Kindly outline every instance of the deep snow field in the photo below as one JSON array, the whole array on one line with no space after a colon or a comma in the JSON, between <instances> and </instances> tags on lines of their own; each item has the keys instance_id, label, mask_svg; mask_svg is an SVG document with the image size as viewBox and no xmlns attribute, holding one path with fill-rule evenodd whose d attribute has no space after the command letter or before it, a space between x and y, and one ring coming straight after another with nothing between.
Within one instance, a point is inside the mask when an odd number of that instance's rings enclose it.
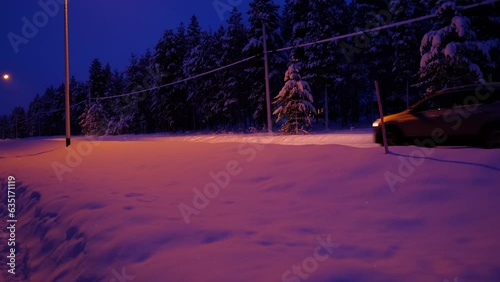
<instances>
[{"instance_id":1,"label":"deep snow field","mask_svg":"<svg viewBox=\"0 0 500 282\"><path fill-rule=\"evenodd\" d=\"M74 137L70 149L64 148L64 138L36 138L17 140L0 140L1 224L0 242L1 250L0 281L156 282L196 281L385 282L500 282L500 151L461 147L420 148L412 146L391 148L391 154L385 156L383 148L373 143L371 131L347 131L305 136L229 135L167 136L153 135L94 138ZM7 197L9 175L15 177L15 240L16 244L15 275L8 272L9 241Z\"/></svg>"}]
</instances>

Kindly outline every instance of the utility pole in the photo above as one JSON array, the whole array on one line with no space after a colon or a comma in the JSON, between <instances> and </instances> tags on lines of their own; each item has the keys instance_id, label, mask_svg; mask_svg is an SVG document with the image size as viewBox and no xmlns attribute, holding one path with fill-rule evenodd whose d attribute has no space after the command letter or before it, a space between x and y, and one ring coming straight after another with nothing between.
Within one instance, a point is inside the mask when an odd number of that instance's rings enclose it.
<instances>
[{"instance_id":1,"label":"utility pole","mask_svg":"<svg viewBox=\"0 0 500 282\"><path fill-rule=\"evenodd\" d=\"M263 44L264 52L265 76L266 98L267 120L267 125L269 134L270 133L272 132L271 108L270 95L269 76L268 63L267 42L266 28L265 27L264 21L260 21L262 22L263 34Z\"/></svg>"},{"instance_id":2,"label":"utility pole","mask_svg":"<svg viewBox=\"0 0 500 282\"><path fill-rule=\"evenodd\" d=\"M70 147L70 135L71 137L70 128L70 87L69 64L69 39L68 16L68 0L64 0L64 16L65 50L65 108L66 130L66 147Z\"/></svg>"}]
</instances>

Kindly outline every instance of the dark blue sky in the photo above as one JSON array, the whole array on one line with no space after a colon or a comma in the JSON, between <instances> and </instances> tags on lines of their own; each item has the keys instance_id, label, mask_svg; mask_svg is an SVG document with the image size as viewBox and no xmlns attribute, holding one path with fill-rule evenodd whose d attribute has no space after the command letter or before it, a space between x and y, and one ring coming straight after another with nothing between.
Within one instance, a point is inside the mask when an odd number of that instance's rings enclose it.
<instances>
[{"instance_id":1,"label":"dark blue sky","mask_svg":"<svg viewBox=\"0 0 500 282\"><path fill-rule=\"evenodd\" d=\"M70 65L71 75L76 77L78 81L86 81L88 77L88 69L93 58L99 58L104 64L109 62L113 69L123 70L128 63L131 53L143 54L147 48L153 49L165 30L170 28L175 29L181 21L188 24L191 16L196 15L204 29L212 28L214 31L222 22L213 4L215 0L162 0L124 1L70 0L69 5L70 33ZM26 108L37 93L42 94L49 85L59 86L64 80L64 55L63 10L62 0L33 0L29 1L11 0L1 0L0 5L0 73L9 73L13 78L9 81L0 80L0 115L9 114L15 106L22 106ZM246 14L250 0L217 0L223 3L242 3L236 7ZM47 11L38 3L52 3ZM23 28L32 23L37 30ZM17 44L10 43L15 38ZM22 19L29 20L28 25Z\"/></svg>"}]
</instances>

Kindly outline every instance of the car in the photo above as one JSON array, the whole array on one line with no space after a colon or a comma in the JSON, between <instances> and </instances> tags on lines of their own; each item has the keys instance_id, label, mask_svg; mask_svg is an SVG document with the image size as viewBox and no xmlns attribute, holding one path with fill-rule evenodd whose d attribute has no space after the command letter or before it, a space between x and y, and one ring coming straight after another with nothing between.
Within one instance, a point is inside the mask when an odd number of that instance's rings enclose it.
<instances>
[{"instance_id":1,"label":"car","mask_svg":"<svg viewBox=\"0 0 500 282\"><path fill-rule=\"evenodd\" d=\"M440 145L474 145L486 147L499 147L500 141L500 83L486 83L484 84L472 85L446 89L434 93L422 99L404 111L384 117L384 121L388 145L401 145L414 144L420 146L432 147ZM373 124L374 132L375 143L383 144L381 120L377 119Z\"/></svg>"}]
</instances>

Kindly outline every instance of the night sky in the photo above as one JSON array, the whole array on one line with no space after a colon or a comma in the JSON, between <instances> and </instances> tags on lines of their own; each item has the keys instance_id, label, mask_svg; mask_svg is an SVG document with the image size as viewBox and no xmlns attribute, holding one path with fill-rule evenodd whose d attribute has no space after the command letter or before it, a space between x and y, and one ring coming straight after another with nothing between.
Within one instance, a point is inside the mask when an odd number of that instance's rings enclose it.
<instances>
[{"instance_id":1,"label":"night sky","mask_svg":"<svg viewBox=\"0 0 500 282\"><path fill-rule=\"evenodd\" d=\"M214 0L165 0L123 1L71 0L69 4L70 46L70 75L75 76L78 81L87 81L89 65L94 58L100 59L103 64L110 63L113 69L123 70L127 66L132 53L141 55L149 48L153 50L156 43L160 40L165 29L176 29L180 22L188 24L191 16L196 14L203 29L215 30L223 23L213 4ZM64 82L64 21L62 0L40 0L41 3L55 3L49 11L52 15L48 14L37 1L1 0L0 5L0 74L9 73L12 77L10 81L0 80L0 115L9 114L15 106L27 107L38 92L41 96L49 85L57 86ZM234 1L218 0L223 3L242 3L236 7L245 14L250 0ZM9 38L9 34L13 37L12 33L25 39L27 43L19 43L17 53ZM23 35L24 17L39 30L26 30ZM224 21L230 13L224 13ZM280 6L282 1L276 1Z\"/></svg>"}]
</instances>

